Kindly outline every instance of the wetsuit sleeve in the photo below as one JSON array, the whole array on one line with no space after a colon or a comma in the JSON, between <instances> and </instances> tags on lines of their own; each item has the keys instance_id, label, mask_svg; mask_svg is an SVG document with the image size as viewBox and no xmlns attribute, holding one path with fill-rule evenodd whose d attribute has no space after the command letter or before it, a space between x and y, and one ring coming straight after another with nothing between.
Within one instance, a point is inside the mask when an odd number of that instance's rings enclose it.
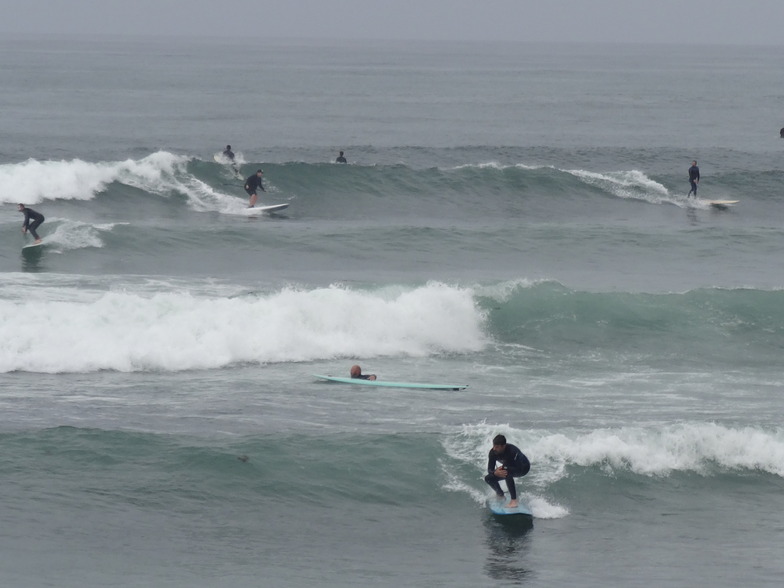
<instances>
[{"instance_id":1,"label":"wetsuit sleeve","mask_svg":"<svg viewBox=\"0 0 784 588\"><path fill-rule=\"evenodd\" d=\"M28 228L30 219L30 215L29 210L25 209L24 212L24 219L23 228Z\"/></svg>"},{"instance_id":2,"label":"wetsuit sleeve","mask_svg":"<svg viewBox=\"0 0 784 588\"><path fill-rule=\"evenodd\" d=\"M496 462L495 454L494 456L492 449L489 453L488 460L487 471L489 474L493 474L495 470Z\"/></svg>"}]
</instances>

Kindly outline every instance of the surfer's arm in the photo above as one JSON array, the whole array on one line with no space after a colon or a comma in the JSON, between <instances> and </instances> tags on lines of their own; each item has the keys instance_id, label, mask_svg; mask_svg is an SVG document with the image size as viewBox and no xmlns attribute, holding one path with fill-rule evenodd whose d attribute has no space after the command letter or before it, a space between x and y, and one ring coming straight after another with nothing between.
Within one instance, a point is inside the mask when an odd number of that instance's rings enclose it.
<instances>
[{"instance_id":1,"label":"surfer's arm","mask_svg":"<svg viewBox=\"0 0 784 588\"><path fill-rule=\"evenodd\" d=\"M491 450L488 460L487 470L488 474L494 474L496 469L496 459Z\"/></svg>"}]
</instances>

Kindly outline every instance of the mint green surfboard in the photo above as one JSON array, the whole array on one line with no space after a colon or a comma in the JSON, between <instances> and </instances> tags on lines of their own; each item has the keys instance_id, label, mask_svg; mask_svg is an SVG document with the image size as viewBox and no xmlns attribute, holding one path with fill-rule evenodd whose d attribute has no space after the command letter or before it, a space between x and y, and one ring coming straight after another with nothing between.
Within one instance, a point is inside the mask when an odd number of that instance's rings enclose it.
<instances>
[{"instance_id":1,"label":"mint green surfboard","mask_svg":"<svg viewBox=\"0 0 784 588\"><path fill-rule=\"evenodd\" d=\"M368 380L356 378L333 377L328 375L318 375L314 374L314 377L331 382L338 383L369 386L418 389L441 390L461 390L467 388L467 385L457 384L434 384L422 383L400 382L377 380Z\"/></svg>"}]
</instances>

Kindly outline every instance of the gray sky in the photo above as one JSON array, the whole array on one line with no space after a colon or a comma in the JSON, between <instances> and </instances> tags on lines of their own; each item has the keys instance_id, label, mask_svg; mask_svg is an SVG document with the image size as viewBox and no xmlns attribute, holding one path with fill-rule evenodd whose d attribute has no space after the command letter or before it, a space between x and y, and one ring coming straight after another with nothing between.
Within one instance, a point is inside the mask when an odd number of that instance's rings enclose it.
<instances>
[{"instance_id":1,"label":"gray sky","mask_svg":"<svg viewBox=\"0 0 784 588\"><path fill-rule=\"evenodd\" d=\"M126 0L0 0L0 34L105 34L214 36L240 41L244 38L368 39L411 39L497 41L616 42L783 45L784 0L383 0Z\"/></svg>"}]
</instances>

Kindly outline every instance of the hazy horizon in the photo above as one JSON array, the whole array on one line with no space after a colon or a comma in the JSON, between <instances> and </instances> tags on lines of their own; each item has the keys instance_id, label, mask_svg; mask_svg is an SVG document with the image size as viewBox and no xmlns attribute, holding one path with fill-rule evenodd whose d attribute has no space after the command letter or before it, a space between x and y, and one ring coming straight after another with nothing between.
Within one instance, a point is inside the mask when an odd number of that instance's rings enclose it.
<instances>
[{"instance_id":1,"label":"hazy horizon","mask_svg":"<svg viewBox=\"0 0 784 588\"><path fill-rule=\"evenodd\" d=\"M87 35L220 38L241 43L244 38L250 43L257 39L308 41L424 41L598 43L610 44L760 45L782 46L780 26L784 11L784 4L779 0L751 0L743 4L730 0L647 0L555 0L545 3L522 0L501 0L488 4L458 0L421 0L416 3L403 0L335 0L329 3L313 0L279 3L262 0L236 0L228 6L202 0L136 0L104 0L99 3L92 0L30 0L21 4L0 0L3 11L0 34L6 36L83 36Z\"/></svg>"}]
</instances>

